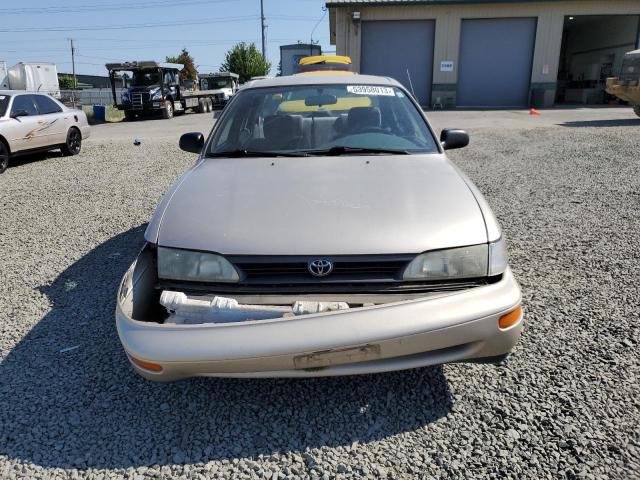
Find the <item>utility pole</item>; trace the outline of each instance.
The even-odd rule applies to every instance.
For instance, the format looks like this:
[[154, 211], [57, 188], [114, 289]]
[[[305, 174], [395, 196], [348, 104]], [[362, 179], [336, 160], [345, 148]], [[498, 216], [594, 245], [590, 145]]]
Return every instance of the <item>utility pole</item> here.
[[[74, 84], [73, 82], [74, 91], [77, 87], [77, 80], [75, 70], [75, 50], [73, 40], [74, 39], [70, 38], [71, 55], [72, 61], [72, 70]], [[72, 100], [74, 108], [75, 108], [75, 93], [76, 92], [72, 91]]]
[[266, 30], [264, 11], [264, 0], [260, 0], [261, 15], [261, 19], [262, 41], [262, 55], [266, 60], [265, 32]]

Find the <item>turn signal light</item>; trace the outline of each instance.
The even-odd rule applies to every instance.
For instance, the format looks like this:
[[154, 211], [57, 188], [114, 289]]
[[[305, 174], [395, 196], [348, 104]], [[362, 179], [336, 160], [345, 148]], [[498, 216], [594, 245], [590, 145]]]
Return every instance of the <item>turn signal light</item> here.
[[499, 328], [506, 329], [516, 324], [520, 319], [523, 313], [523, 309], [521, 305], [519, 305], [509, 312], [503, 315], [499, 319]]
[[129, 356], [132, 362], [141, 368], [153, 372], [161, 372], [163, 369], [161, 365], [151, 362], [144, 361], [136, 358], [132, 356]]

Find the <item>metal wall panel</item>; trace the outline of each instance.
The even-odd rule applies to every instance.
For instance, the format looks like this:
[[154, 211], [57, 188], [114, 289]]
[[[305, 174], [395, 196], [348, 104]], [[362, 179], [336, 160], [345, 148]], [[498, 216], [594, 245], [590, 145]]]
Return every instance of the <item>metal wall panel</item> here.
[[457, 106], [494, 107], [520, 107], [529, 105], [529, 94], [536, 29], [536, 18], [502, 18], [500, 19], [475, 19], [463, 20], [461, 28], [460, 57], [457, 97]]
[[363, 22], [378, 20], [419, 20], [423, 19], [436, 20], [436, 35], [434, 60], [436, 67], [444, 60], [455, 62], [454, 72], [441, 72], [437, 67], [434, 72], [433, 83], [456, 83], [461, 19], [469, 18], [492, 18], [539, 17], [532, 82], [555, 82], [557, 75], [564, 16], [571, 15], [597, 15], [640, 14], [640, 0], [567, 0], [567, 1], [530, 3], [483, 3], [440, 5], [419, 5], [359, 6], [331, 7], [336, 9], [336, 45], [338, 54], [351, 55], [355, 71], [360, 68], [361, 30], [352, 20], [351, 11], [359, 11]]
[[435, 25], [435, 21], [384, 21], [362, 22], [362, 31], [361, 73], [393, 77], [403, 84], [408, 90], [413, 90], [418, 101], [423, 105], [429, 105], [430, 101], [433, 71], [433, 56]]

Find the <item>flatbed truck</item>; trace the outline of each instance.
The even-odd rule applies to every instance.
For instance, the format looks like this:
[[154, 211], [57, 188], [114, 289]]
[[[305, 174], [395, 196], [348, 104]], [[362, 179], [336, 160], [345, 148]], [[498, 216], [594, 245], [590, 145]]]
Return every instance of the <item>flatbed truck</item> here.
[[[212, 90], [200, 90], [197, 80], [191, 86], [180, 82], [180, 71], [185, 67], [181, 64], [167, 63], [152, 61], [132, 61], [134, 62], [112, 63], [105, 64], [109, 74], [113, 98], [115, 107], [124, 112], [125, 120], [133, 120], [139, 117], [161, 114], [162, 118], [169, 119], [190, 109], [199, 113], [209, 112], [213, 111], [214, 103], [219, 92]], [[121, 90], [119, 96], [116, 87], [116, 76], [120, 73], [129, 73], [128, 86]]]

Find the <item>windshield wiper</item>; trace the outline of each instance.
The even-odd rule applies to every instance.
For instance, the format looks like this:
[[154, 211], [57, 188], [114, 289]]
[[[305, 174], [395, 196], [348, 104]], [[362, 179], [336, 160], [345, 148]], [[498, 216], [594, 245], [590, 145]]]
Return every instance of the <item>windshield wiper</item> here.
[[401, 155], [408, 155], [411, 153], [405, 150], [401, 150], [378, 148], [357, 147], [339, 146], [335, 146], [328, 149], [318, 150], [308, 150], [304, 152], [311, 155], [338, 156], [348, 154], [388, 154], [392, 155], [396, 154]]
[[215, 152], [207, 154], [206, 157], [227, 157], [231, 158], [252, 157], [303, 157], [308, 156], [307, 152], [285, 152], [263, 151], [257, 151], [242, 149], [235, 150], [225, 151], [219, 152]]

